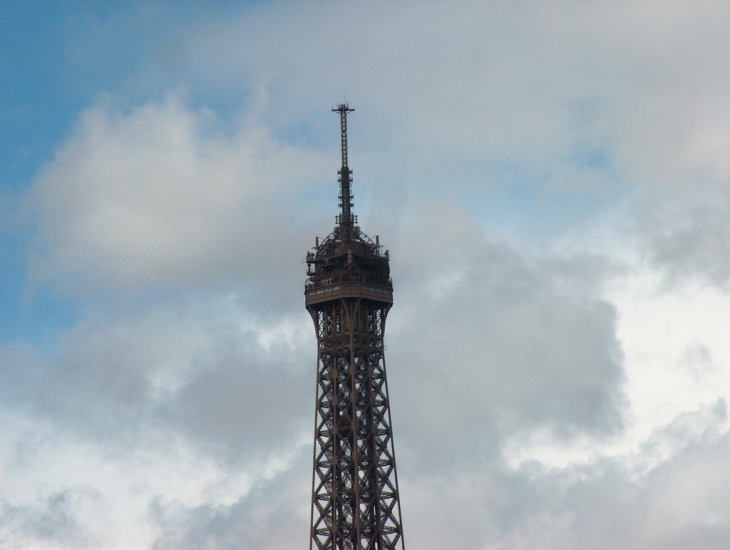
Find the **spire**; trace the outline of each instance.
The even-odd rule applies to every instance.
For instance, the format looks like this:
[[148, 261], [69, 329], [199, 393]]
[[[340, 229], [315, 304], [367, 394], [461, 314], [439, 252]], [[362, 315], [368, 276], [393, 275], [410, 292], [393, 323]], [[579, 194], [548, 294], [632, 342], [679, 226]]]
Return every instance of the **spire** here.
[[347, 131], [347, 113], [354, 111], [347, 103], [343, 103], [332, 109], [333, 112], [339, 112], [340, 116], [341, 136], [341, 144], [342, 166], [338, 172], [339, 176], [338, 180], [340, 184], [339, 203], [341, 210], [341, 214], [338, 218], [339, 225], [353, 225], [355, 221], [354, 217], [351, 212], [353, 205], [353, 197], [351, 188], [352, 180], [352, 170], [349, 169], [348, 164]]

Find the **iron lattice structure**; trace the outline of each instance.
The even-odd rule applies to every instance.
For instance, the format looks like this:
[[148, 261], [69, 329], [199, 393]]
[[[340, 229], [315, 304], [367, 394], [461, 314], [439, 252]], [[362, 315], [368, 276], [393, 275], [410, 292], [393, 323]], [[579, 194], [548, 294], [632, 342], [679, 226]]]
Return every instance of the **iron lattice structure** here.
[[308, 278], [305, 289], [306, 306], [314, 321], [318, 351], [310, 550], [404, 550], [401, 516], [384, 355], [384, 333], [386, 317], [393, 301], [393, 289], [389, 271], [389, 253], [383, 252], [377, 236], [374, 242], [361, 231], [353, 213], [352, 176], [347, 157], [347, 114], [353, 110], [345, 103], [332, 110], [340, 114], [342, 163], [339, 173], [340, 192], [339, 197], [340, 212], [333, 232], [307, 254]]

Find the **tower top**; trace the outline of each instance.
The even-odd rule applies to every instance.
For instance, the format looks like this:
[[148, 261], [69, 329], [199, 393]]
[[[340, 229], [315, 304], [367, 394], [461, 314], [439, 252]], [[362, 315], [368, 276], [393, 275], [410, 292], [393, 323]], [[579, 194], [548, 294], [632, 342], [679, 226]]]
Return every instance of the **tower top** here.
[[342, 165], [338, 172], [340, 185], [339, 200], [341, 211], [336, 218], [337, 224], [332, 232], [322, 240], [316, 239], [313, 251], [308, 252], [306, 257], [308, 281], [305, 286], [306, 302], [308, 307], [331, 302], [343, 296], [358, 297], [379, 303], [392, 304], [392, 282], [390, 278], [389, 255], [387, 249], [383, 254], [378, 235], [373, 242], [357, 225], [357, 217], [352, 213], [353, 201], [351, 189], [352, 180], [347, 158], [347, 114], [355, 110], [345, 103], [339, 105], [331, 110], [340, 114]]
[[340, 225], [351, 226], [356, 222], [355, 216], [351, 213], [354, 205], [351, 186], [352, 182], [352, 170], [349, 169], [348, 162], [347, 127], [347, 114], [355, 110], [346, 103], [341, 103], [331, 111], [340, 113], [341, 141], [341, 153], [342, 163], [341, 168], [338, 172], [339, 176], [338, 180], [340, 184], [339, 201], [341, 212], [337, 220]]

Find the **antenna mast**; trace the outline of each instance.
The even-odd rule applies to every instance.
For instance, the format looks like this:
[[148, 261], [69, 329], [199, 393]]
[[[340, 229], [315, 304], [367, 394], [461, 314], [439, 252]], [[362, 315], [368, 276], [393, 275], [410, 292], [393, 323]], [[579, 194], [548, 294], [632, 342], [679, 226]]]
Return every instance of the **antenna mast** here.
[[347, 113], [354, 111], [347, 103], [343, 103], [332, 109], [333, 112], [339, 112], [340, 116], [341, 134], [341, 148], [342, 164], [341, 168], [338, 172], [339, 176], [338, 180], [340, 184], [339, 202], [341, 209], [341, 214], [337, 220], [340, 225], [353, 225], [356, 221], [350, 210], [354, 207], [351, 187], [352, 181], [352, 170], [349, 169], [348, 164], [347, 127]]

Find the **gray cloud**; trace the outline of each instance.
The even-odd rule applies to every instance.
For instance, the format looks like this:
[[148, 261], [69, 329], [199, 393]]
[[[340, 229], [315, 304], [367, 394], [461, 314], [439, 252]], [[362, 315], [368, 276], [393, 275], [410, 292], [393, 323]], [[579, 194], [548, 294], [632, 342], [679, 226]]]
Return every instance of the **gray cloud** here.
[[74, 488], [53, 494], [41, 502], [31, 506], [14, 506], [5, 501], [0, 501], [0, 548], [16, 548], [33, 546], [37, 548], [82, 548], [93, 547], [96, 541], [89, 537], [84, 526], [77, 516], [80, 508], [93, 506], [100, 496], [93, 491], [82, 488]]
[[644, 198], [640, 204], [637, 217], [638, 232], [642, 239], [643, 249], [649, 261], [664, 270], [670, 283], [685, 281], [691, 278], [699, 278], [711, 284], [726, 288], [730, 272], [728, 238], [730, 234], [730, 224], [728, 216], [730, 212], [730, 196], [725, 185], [705, 182], [692, 189], [671, 192], [660, 198], [652, 196], [651, 200]]
[[23, 399], [39, 414], [50, 417], [68, 430], [78, 431], [93, 441], [130, 445], [148, 429], [174, 429], [226, 456], [265, 453], [273, 446], [287, 444], [301, 429], [301, 418], [308, 411], [310, 382], [304, 375], [313, 361], [303, 362], [296, 325], [283, 329], [293, 333], [273, 337], [271, 350], [262, 345], [261, 340], [267, 324], [246, 317], [244, 311], [218, 311], [220, 317], [208, 321], [203, 317], [210, 312], [198, 308], [171, 307], [147, 312], [114, 322], [98, 319], [90, 321], [70, 335], [63, 354], [57, 364], [36, 364], [35, 382], [26, 384]]
[[[498, 464], [482, 463], [481, 468], [463, 469], [454, 474], [439, 475], [406, 484], [405, 494], [412, 521], [407, 524], [410, 543], [425, 548], [440, 548], [447, 544], [508, 550], [535, 548], [576, 550], [587, 547], [603, 549], [626, 548], [631, 550], [668, 548], [689, 550], [707, 544], [709, 548], [720, 548], [727, 533], [727, 522], [723, 510], [727, 509], [725, 476], [728, 436], [723, 431], [725, 404], [683, 415], [649, 438], [652, 443], [670, 444], [674, 452], [646, 473], [637, 472], [625, 459], [601, 459], [590, 464], [550, 469], [530, 462], [515, 470], [509, 470]], [[408, 498], [408, 491], [418, 494]]]
[[[400, 438], [424, 461], [437, 461], [438, 467], [463, 467], [464, 463], [478, 463], [498, 452], [501, 438], [517, 430], [546, 426], [563, 436], [578, 432], [610, 433], [621, 427], [623, 369], [621, 349], [615, 335], [615, 309], [598, 298], [603, 278], [613, 271], [603, 259], [586, 256], [570, 258], [529, 258], [487, 238], [456, 211], [433, 209], [422, 212], [421, 230], [400, 238], [393, 251], [396, 300], [386, 338], [392, 390], [402, 396], [393, 400], [395, 410], [409, 428]], [[399, 265], [406, 271], [399, 277]]]
[[308, 537], [309, 501], [309, 486], [311, 481], [310, 452], [303, 452], [298, 454], [291, 468], [274, 478], [260, 482], [243, 498], [233, 504], [221, 506], [204, 505], [197, 507], [178, 506], [157, 500], [151, 503], [150, 512], [163, 530], [153, 546], [155, 550], [204, 547], [224, 550], [242, 548], [261, 548], [284, 549], [298, 545]]

